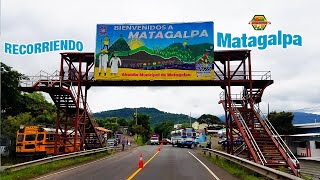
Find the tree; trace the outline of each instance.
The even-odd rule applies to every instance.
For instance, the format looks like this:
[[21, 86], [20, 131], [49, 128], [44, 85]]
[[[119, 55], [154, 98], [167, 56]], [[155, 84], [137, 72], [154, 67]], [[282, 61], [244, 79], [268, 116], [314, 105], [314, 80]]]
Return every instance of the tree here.
[[181, 129], [190, 128], [191, 128], [191, 127], [190, 123], [182, 123], [181, 128]]
[[19, 113], [19, 109], [17, 108], [21, 102], [21, 94], [19, 90], [18, 89], [19, 84], [21, 79], [26, 79], [26, 77], [22, 74], [14, 70], [10, 67], [1, 62], [1, 115], [3, 116], [12, 115], [16, 115]]
[[[160, 135], [161, 138], [167, 137], [167, 138], [170, 137], [171, 131], [173, 131], [174, 127], [174, 123], [170, 121], [165, 121], [163, 122], [162, 122], [155, 126], [154, 131], [155, 133]], [[163, 134], [163, 137], [162, 136]]]
[[100, 119], [102, 118], [97, 118], [96, 120], [96, 124], [99, 126], [104, 127], [115, 132], [118, 130], [119, 126], [127, 126], [128, 124], [128, 122], [123, 118], [113, 117], [109, 117], [111, 118]]
[[56, 119], [56, 107], [52, 104], [46, 101], [44, 96], [40, 93], [21, 93], [18, 89], [19, 84], [21, 79], [27, 79], [24, 75], [14, 70], [10, 67], [1, 62], [1, 109], [2, 107], [0, 123], [1, 121], [1, 132], [4, 136], [9, 138], [13, 142], [12, 145], [11, 150], [14, 151], [16, 133], [19, 129], [20, 125], [54, 124]]
[[114, 132], [116, 132], [118, 130], [119, 124], [118, 123], [110, 122], [105, 122], [104, 126], [105, 128], [113, 131]]
[[293, 124], [293, 120], [294, 116], [292, 112], [278, 112], [278, 113], [274, 111], [275, 112], [271, 112], [268, 117], [269, 117], [270, 122], [280, 135], [286, 135], [294, 133], [295, 131]]
[[146, 142], [149, 140], [149, 136], [151, 132], [150, 121], [150, 117], [147, 115], [137, 113], [139, 114], [135, 114], [135, 113], [132, 115], [133, 119], [133, 120], [130, 121], [128, 127], [128, 131], [134, 134], [138, 134], [138, 135], [142, 136], [144, 142]]
[[104, 127], [104, 119], [100, 118], [95, 118], [95, 122], [96, 126], [103, 127]]
[[30, 120], [32, 117], [30, 114], [30, 112], [26, 112], [24, 113], [20, 113], [19, 115], [15, 116], [8, 116], [4, 119], [1, 119], [1, 136], [3, 136], [11, 140], [12, 143], [11, 144], [9, 148], [10, 153], [15, 152], [15, 145], [16, 133], [19, 129], [21, 124], [22, 125], [30, 125]]
[[122, 118], [118, 118], [117, 121], [117, 123], [121, 126], [128, 126], [128, 123], [126, 119]]
[[35, 121], [35, 123], [53, 124], [55, 122], [56, 112], [56, 106], [51, 103], [50, 103], [47, 101], [46, 100], [42, 93], [38, 92], [33, 92], [35, 93], [24, 93], [22, 96], [21, 108], [20, 110], [23, 112], [31, 112], [32, 117], [34, 117], [41, 116], [43, 119], [38, 118], [39, 121]]
[[214, 124], [223, 124], [223, 122], [221, 122], [221, 121], [217, 116], [209, 114], [204, 114], [200, 116], [197, 120], [197, 123], [198, 121], [201, 125], [201, 123], [205, 123], [209, 125]]

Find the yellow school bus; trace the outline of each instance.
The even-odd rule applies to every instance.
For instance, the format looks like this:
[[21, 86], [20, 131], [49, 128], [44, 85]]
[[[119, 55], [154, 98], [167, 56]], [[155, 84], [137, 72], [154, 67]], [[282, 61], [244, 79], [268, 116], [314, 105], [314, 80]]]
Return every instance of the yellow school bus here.
[[[40, 126], [21, 126], [19, 130], [17, 131], [16, 140], [16, 152], [17, 156], [41, 156], [52, 155], [54, 154], [55, 138], [55, 132], [56, 130], [52, 128], [47, 128]], [[57, 145], [59, 153], [68, 153], [73, 152], [73, 144], [67, 141], [65, 151], [66, 152], [62, 152], [62, 147], [60, 143], [59, 141]], [[67, 134], [68, 134], [71, 142], [73, 143], [73, 141], [74, 131], [68, 130]], [[77, 149], [80, 149], [80, 141], [78, 138], [77, 143]], [[78, 132], [78, 136], [79, 138], [79, 134]]]

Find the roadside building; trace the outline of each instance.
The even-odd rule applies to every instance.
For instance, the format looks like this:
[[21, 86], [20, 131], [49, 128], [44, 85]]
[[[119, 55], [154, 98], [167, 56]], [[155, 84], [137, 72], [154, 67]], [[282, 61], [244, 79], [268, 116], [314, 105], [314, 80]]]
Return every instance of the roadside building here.
[[195, 121], [196, 122], [192, 123], [192, 127], [196, 130], [202, 130], [207, 127], [208, 127], [208, 124], [204, 123], [200, 124], [199, 122]]
[[296, 129], [297, 134], [289, 135], [284, 135], [282, 136], [286, 142], [286, 143], [292, 152], [296, 155], [302, 157], [320, 157], [320, 123], [307, 123], [305, 124], [295, 124], [294, 126]]
[[174, 124], [174, 129], [180, 129], [182, 126], [182, 124]]
[[118, 133], [121, 134], [128, 134], [128, 126], [119, 126], [118, 129]]

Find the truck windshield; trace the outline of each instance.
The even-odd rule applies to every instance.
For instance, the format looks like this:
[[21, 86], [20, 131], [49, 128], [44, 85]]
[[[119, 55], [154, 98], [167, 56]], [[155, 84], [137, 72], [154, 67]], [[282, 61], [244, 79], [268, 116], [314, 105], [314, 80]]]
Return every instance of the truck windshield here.
[[154, 137], [152, 137], [151, 140], [158, 140], [158, 138]]

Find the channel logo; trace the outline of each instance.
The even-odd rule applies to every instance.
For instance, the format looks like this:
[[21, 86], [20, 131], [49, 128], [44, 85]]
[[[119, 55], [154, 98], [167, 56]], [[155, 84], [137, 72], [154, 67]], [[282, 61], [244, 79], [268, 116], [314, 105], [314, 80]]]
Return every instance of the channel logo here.
[[265, 29], [268, 24], [271, 24], [271, 22], [267, 20], [265, 16], [263, 15], [255, 15], [249, 23], [250, 24], [251, 24], [255, 31], [256, 30], [261, 31]]

